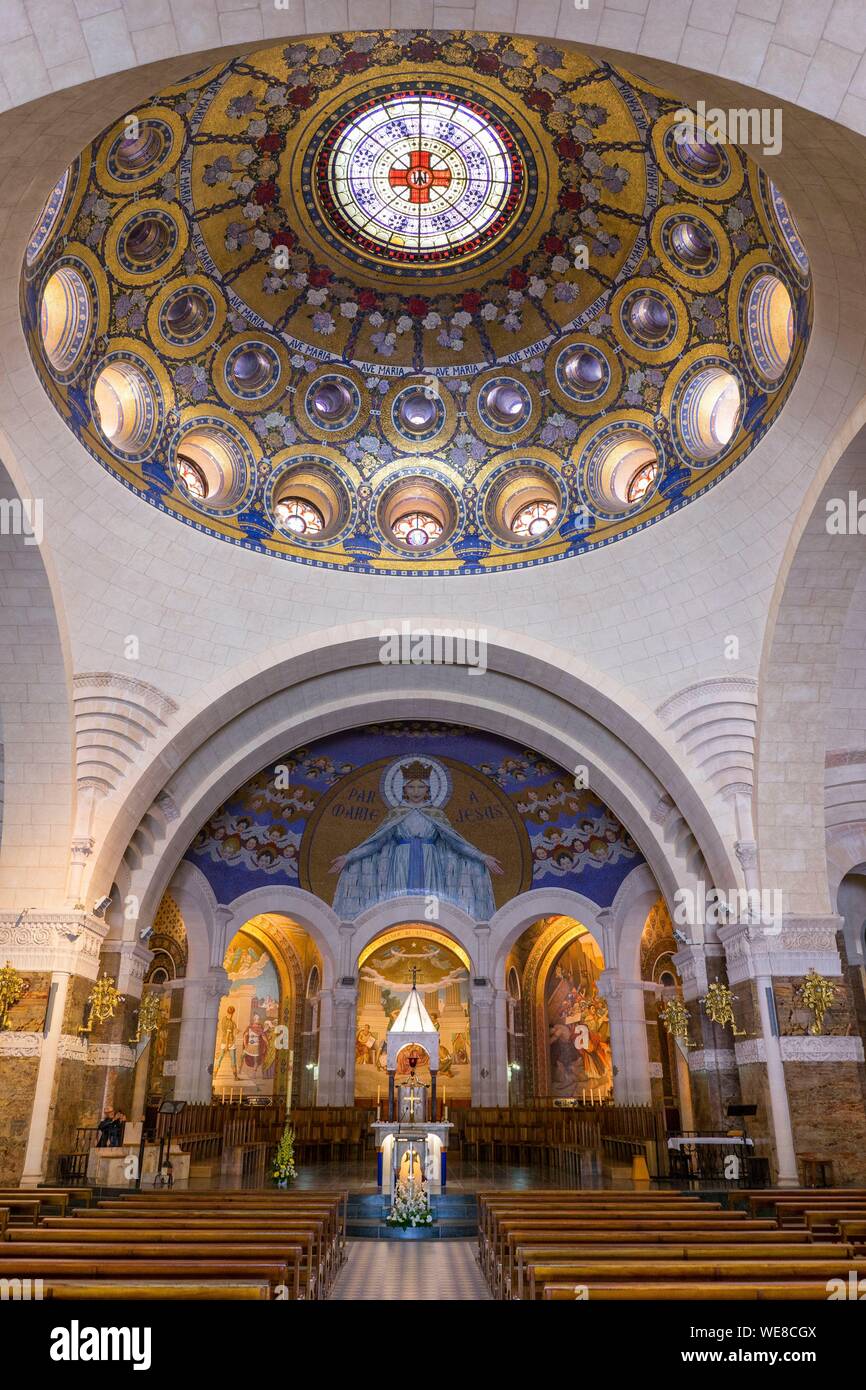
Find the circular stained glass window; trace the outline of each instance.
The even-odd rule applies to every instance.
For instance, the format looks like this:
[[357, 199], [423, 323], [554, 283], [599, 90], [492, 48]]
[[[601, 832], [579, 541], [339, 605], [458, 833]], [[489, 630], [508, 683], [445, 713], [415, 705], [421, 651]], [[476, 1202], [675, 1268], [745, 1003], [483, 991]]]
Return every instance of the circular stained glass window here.
[[413, 548], [423, 547], [437, 540], [442, 534], [443, 528], [438, 519], [426, 512], [413, 512], [400, 517], [393, 525], [393, 533], [397, 540]]
[[553, 525], [556, 519], [558, 509], [554, 502], [546, 500], [535, 500], [520, 509], [511, 523], [511, 528], [516, 536], [530, 538], [537, 537], [547, 533]]
[[394, 261], [419, 264], [449, 261], [482, 252], [505, 232], [521, 208], [526, 177], [523, 161], [512, 135], [489, 111], [470, 98], [435, 90], [397, 92], [370, 100], [342, 117], [328, 133], [317, 155], [315, 169], [316, 192], [325, 215], [342, 237], [366, 252]]
[[313, 535], [324, 530], [324, 518], [318, 508], [298, 497], [287, 497], [276, 504], [275, 514], [281, 526], [296, 535]]

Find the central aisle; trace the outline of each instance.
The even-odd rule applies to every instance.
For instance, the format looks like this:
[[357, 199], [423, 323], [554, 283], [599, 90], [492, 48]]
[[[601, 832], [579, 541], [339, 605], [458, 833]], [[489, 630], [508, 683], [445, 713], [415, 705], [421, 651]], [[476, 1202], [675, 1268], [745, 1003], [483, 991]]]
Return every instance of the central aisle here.
[[338, 1278], [330, 1295], [331, 1300], [351, 1301], [444, 1300], [490, 1301], [490, 1295], [475, 1258], [477, 1246], [474, 1241], [452, 1240], [432, 1240], [408, 1241], [398, 1240], [361, 1240], [349, 1242], [347, 1263]]

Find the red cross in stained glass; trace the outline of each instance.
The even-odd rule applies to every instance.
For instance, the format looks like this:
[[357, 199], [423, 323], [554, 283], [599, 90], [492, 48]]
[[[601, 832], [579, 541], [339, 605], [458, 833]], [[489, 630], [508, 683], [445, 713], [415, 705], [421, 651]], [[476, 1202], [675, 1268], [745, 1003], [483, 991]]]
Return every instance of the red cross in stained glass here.
[[423, 150], [412, 150], [410, 156], [410, 164], [408, 168], [393, 167], [389, 172], [389, 182], [393, 188], [407, 187], [409, 191], [409, 202], [416, 204], [427, 204], [430, 200], [430, 191], [432, 187], [448, 188], [452, 178], [451, 172], [447, 167], [435, 170], [430, 167], [431, 161], [430, 152]]

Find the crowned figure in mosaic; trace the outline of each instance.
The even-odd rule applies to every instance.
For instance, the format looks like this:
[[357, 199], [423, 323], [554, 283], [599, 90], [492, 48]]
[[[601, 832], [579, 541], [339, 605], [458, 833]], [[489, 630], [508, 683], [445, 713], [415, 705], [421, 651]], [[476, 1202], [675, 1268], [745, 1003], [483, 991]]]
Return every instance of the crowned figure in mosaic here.
[[500, 863], [471, 844], [453, 828], [441, 806], [450, 798], [451, 780], [445, 766], [434, 759], [397, 760], [384, 771], [381, 786], [383, 799], [391, 808], [381, 825], [357, 847], [332, 861], [330, 873], [340, 873], [332, 907], [344, 920], [383, 900], [404, 895], [434, 895], [455, 904], [476, 920], [487, 921], [496, 911], [490, 873], [502, 874]]

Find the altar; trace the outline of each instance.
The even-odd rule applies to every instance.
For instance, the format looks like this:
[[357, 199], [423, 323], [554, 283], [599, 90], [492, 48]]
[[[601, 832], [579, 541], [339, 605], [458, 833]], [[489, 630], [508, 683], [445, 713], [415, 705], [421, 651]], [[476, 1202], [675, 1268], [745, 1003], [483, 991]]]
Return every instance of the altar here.
[[[387, 1035], [386, 1054], [388, 1077], [388, 1119], [378, 1118], [372, 1127], [376, 1138], [378, 1187], [392, 1200], [398, 1183], [408, 1183], [429, 1194], [441, 1192], [447, 1182], [446, 1154], [451, 1126], [444, 1108], [442, 1118], [437, 1120], [436, 1082], [439, 1060], [439, 1035], [417, 989], [416, 974], [414, 970], [412, 988], [398, 1016]], [[416, 1078], [416, 1069], [421, 1051], [429, 1062], [431, 1081], [429, 1087]], [[409, 1078], [397, 1088], [395, 1083], [399, 1062], [404, 1053]]]

